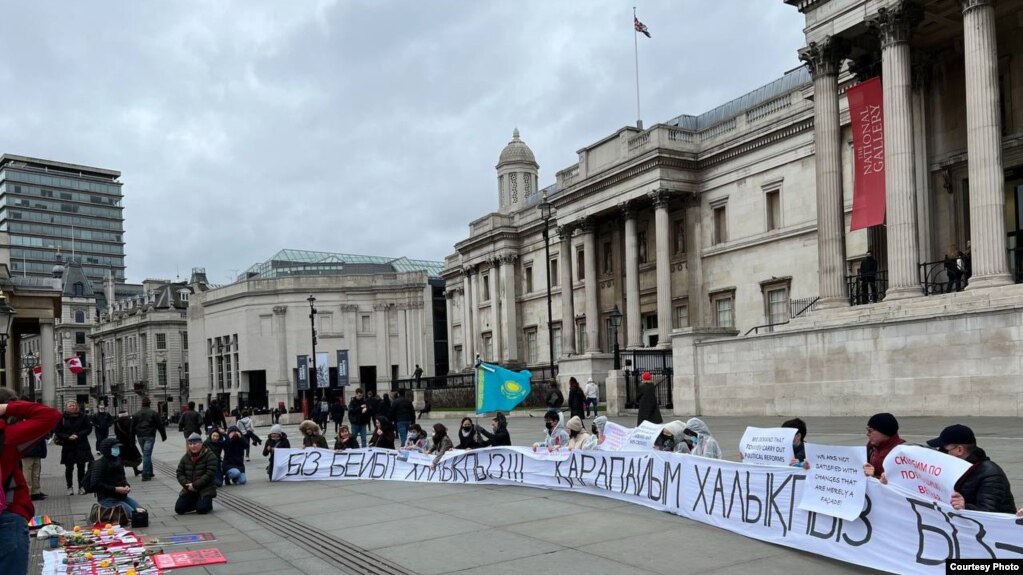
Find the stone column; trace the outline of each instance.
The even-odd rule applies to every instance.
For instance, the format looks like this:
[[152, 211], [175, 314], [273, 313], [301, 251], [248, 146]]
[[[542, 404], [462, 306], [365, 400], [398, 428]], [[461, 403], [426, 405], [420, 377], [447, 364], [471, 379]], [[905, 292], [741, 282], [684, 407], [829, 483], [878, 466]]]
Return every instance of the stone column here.
[[626, 342], [625, 347], [630, 349], [642, 347], [642, 328], [640, 312], [639, 289], [639, 268], [638, 237], [636, 215], [636, 207], [630, 203], [626, 202], [620, 205], [624, 221], [625, 245], [625, 296]]
[[707, 325], [707, 320], [705, 311], [709, 304], [705, 296], [705, 286], [703, 280], [701, 252], [703, 244], [701, 209], [700, 201], [698, 196], [691, 195], [685, 202], [685, 234], [688, 304], [689, 326], [696, 327]]
[[50, 318], [38, 319], [40, 328], [39, 357], [39, 363], [42, 367], [41, 396], [43, 404], [63, 410], [63, 406], [56, 405], [56, 377], [57, 373], [55, 364], [56, 360], [54, 330], [54, 320]]
[[670, 220], [668, 212], [670, 193], [666, 190], [658, 190], [650, 194], [655, 210], [656, 262], [657, 297], [658, 335], [658, 348], [671, 348], [672, 318], [672, 296], [670, 250]]
[[472, 268], [467, 266], [463, 270], [463, 287], [462, 291], [463, 309], [463, 365], [459, 367], [460, 369], [472, 365], [475, 353], [475, 349], [474, 345], [475, 339], [473, 325], [472, 276]]
[[922, 8], [909, 1], [898, 3], [889, 8], [880, 8], [874, 24], [880, 31], [882, 47], [882, 72], [885, 134], [885, 177], [887, 210], [886, 223], [888, 250], [888, 287], [885, 299], [890, 301], [922, 295], [917, 266], [917, 228], [915, 198], [914, 150], [912, 108], [912, 76], [909, 40], [912, 30], [922, 19]]
[[827, 37], [820, 42], [811, 42], [808, 47], [800, 51], [799, 58], [807, 63], [814, 82], [814, 123], [818, 261], [819, 291], [819, 308], [834, 308], [848, 305], [845, 280], [846, 267], [845, 234], [841, 164], [841, 129], [839, 117], [838, 74], [849, 48], [842, 38]]
[[479, 270], [478, 266], [472, 266], [469, 281], [470, 305], [470, 323], [472, 327], [471, 334], [474, 353], [468, 359], [469, 365], [474, 365], [475, 355], [482, 355], [484, 351], [482, 344], [482, 325], [480, 320], [479, 307], [480, 300], [479, 289]]
[[572, 269], [574, 258], [571, 238], [574, 227], [567, 225], [557, 227], [557, 232], [560, 238], [560, 252], [561, 266], [560, 271], [561, 295], [562, 341], [561, 354], [565, 357], [576, 354], [575, 343], [575, 317], [573, 279]]
[[1012, 279], [1008, 271], [1004, 208], [1004, 183], [1000, 115], [1000, 101], [994, 0], [962, 0], [964, 27], [968, 163], [970, 206], [972, 276], [968, 288], [973, 289], [1010, 284]]
[[290, 405], [291, 392], [290, 365], [287, 343], [286, 316], [287, 307], [281, 305], [272, 307], [273, 315], [273, 327], [277, 353], [277, 376], [270, 399], [272, 406], [276, 406], [279, 401], [284, 401], [286, 405]]
[[361, 383], [360, 374], [359, 349], [358, 343], [359, 319], [359, 308], [357, 304], [345, 304], [340, 307], [345, 317], [345, 344], [348, 351], [349, 384], [354, 386], [357, 383]]
[[596, 259], [596, 236], [595, 223], [590, 217], [583, 221], [581, 227], [584, 243], [584, 274], [586, 331], [587, 339], [585, 353], [594, 353], [600, 351], [599, 340], [599, 318], [597, 264]]
[[929, 170], [928, 135], [929, 129], [927, 113], [933, 63], [929, 53], [914, 53], [913, 76], [913, 107], [912, 114], [914, 129], [915, 153], [915, 179], [917, 188], [916, 205], [917, 220], [918, 262], [930, 262], [935, 256], [932, 239], [932, 208], [931, 175]]
[[[388, 312], [389, 304], [382, 304], [374, 304], [376, 325], [377, 367], [377, 382], [390, 380], [390, 366], [391, 365], [389, 349], [389, 329]], [[386, 390], [378, 390], [378, 393], [382, 393]]]
[[[453, 305], [452, 301], [457, 292], [457, 288], [445, 290], [447, 331], [448, 335], [448, 347], [449, 371], [454, 371], [458, 366], [454, 366], [453, 362], [455, 358], [454, 350], [453, 323], [454, 320], [452, 310]], [[447, 375], [445, 374], [436, 374], [439, 375]]]
[[490, 298], [491, 304], [491, 320], [494, 355], [491, 359], [495, 362], [500, 362], [507, 359], [503, 354], [502, 335], [501, 308], [502, 308], [500, 295], [499, 272], [499, 258], [495, 258], [489, 261], [490, 267], [489, 278], [490, 276], [490, 293], [486, 295]]
[[410, 363], [411, 359], [412, 343], [409, 321], [408, 304], [400, 303], [395, 306], [397, 338], [399, 348], [398, 352], [399, 378], [411, 373]]
[[503, 339], [507, 348], [506, 360], [516, 362], [519, 358], [517, 345], [518, 339], [516, 292], [515, 268], [517, 259], [515, 254], [505, 254], [500, 257], [500, 289], [499, 294], [502, 299], [501, 308], [501, 328], [503, 332]]

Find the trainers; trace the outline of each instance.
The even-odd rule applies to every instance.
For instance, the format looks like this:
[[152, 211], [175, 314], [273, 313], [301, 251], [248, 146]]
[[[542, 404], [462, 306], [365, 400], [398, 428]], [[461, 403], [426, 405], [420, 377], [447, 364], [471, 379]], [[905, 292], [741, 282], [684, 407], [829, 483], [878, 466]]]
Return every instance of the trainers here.
[[86, 493], [84, 489], [85, 488], [79, 487], [78, 492], [79, 495], [85, 495]]
[[38, 501], [46, 499], [46, 495], [42, 493], [31, 494], [31, 500], [34, 501]]
[[67, 494], [68, 496], [72, 496], [74, 495], [74, 491], [73, 487], [68, 487], [67, 490]]
[[152, 476], [143, 475], [142, 477], [142, 481], [145, 482], [150, 481], [152, 478]]

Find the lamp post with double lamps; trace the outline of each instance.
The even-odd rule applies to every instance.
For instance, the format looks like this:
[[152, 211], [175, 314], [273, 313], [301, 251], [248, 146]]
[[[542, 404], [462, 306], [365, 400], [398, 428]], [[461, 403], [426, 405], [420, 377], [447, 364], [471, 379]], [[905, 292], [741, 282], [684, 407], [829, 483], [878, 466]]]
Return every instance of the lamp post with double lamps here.
[[38, 355], [33, 352], [28, 352], [21, 357], [23, 367], [26, 371], [26, 378], [29, 389], [29, 400], [35, 403], [35, 379], [34, 370], [38, 363]]
[[[553, 204], [548, 201], [546, 190], [543, 196], [543, 200], [539, 205], [540, 216], [544, 223], [543, 234], [545, 248], [546, 268], [545, 272], [546, 280], [547, 302], [547, 325], [549, 349], [549, 354], [552, 379], [556, 376], [557, 372], [556, 359], [554, 356], [554, 345], [552, 311], [552, 284], [550, 258], [550, 227], [555, 211]], [[561, 289], [570, 289], [570, 286], [565, 286]]]
[[311, 358], [312, 372], [312, 378], [310, 378], [310, 386], [302, 400], [302, 407], [304, 415], [308, 420], [310, 413], [310, 397], [317, 382], [316, 380], [318, 373], [316, 359], [316, 352], [317, 336], [315, 319], [317, 311], [314, 305], [317, 299], [311, 294], [307, 299], [310, 306], [310, 314], [309, 314], [311, 329], [312, 354]]

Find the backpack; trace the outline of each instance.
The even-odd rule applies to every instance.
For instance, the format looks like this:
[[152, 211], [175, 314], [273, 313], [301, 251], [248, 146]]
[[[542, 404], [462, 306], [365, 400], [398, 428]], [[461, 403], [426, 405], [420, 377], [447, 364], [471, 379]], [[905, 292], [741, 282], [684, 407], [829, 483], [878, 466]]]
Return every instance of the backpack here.
[[87, 464], [86, 472], [81, 487], [87, 493], [91, 494], [95, 492], [96, 482], [94, 476], [94, 468], [95, 460], [90, 460]]

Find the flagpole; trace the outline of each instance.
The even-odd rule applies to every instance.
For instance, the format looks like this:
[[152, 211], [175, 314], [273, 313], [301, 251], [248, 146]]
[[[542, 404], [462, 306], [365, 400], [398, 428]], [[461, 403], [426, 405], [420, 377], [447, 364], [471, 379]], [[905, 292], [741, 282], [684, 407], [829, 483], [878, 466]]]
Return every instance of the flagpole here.
[[636, 95], [637, 117], [636, 127], [641, 130], [643, 129], [643, 125], [641, 117], [640, 96], [639, 71], [638, 58], [638, 32], [636, 29], [635, 23], [637, 18], [636, 12], [636, 8], [634, 5], [634, 21], [633, 25], [634, 35], [634, 47], [635, 69]]

